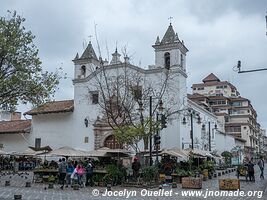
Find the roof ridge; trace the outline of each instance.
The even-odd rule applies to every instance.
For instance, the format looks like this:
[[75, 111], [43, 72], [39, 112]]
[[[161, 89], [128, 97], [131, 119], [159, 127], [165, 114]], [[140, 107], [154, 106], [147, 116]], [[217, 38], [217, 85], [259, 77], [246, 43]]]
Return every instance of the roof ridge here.
[[175, 31], [174, 31], [172, 26], [171, 23], [170, 24], [161, 41], [161, 44], [168, 43], [173, 43], [175, 40], [175, 35], [176, 37]]
[[98, 60], [95, 52], [91, 42], [90, 41], [88, 45], [79, 59], [93, 58], [97, 60]]
[[206, 82], [210, 82], [215, 81], [220, 82], [220, 80], [215, 74], [211, 73], [209, 75], [205, 77], [202, 81], [205, 83]]

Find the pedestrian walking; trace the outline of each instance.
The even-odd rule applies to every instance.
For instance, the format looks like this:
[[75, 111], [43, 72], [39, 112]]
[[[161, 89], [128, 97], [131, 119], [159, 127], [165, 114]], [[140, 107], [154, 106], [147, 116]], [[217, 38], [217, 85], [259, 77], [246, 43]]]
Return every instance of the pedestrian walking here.
[[62, 189], [64, 188], [65, 178], [66, 178], [67, 166], [65, 159], [66, 158], [62, 158], [60, 163], [59, 166], [59, 182], [61, 185], [60, 189], [61, 188]]
[[133, 174], [134, 179], [137, 180], [137, 179], [139, 175], [139, 171], [141, 167], [141, 165], [137, 158], [135, 156], [134, 161], [132, 164]]
[[261, 171], [260, 177], [263, 181], [264, 177], [264, 161], [262, 157], [261, 158], [258, 162], [258, 165]]
[[88, 185], [93, 186], [93, 178], [92, 180], [93, 174], [93, 169], [94, 167], [91, 159], [88, 159], [88, 162], [86, 168], [86, 181], [85, 185], [88, 186]]
[[66, 179], [66, 187], [68, 187], [68, 185], [72, 185], [72, 181], [71, 176], [74, 171], [74, 165], [73, 167], [72, 162], [68, 162], [68, 164], [66, 172], [67, 172]]
[[252, 161], [249, 161], [248, 165], [247, 163], [248, 171], [249, 180], [255, 182], [255, 177], [254, 172], [255, 174], [254, 167], [254, 163], [253, 165]]

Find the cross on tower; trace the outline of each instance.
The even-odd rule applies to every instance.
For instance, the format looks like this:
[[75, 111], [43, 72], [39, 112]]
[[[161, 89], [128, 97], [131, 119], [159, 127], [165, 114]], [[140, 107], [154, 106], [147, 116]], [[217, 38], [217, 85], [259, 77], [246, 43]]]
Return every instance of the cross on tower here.
[[170, 24], [171, 24], [173, 17], [170, 16], [168, 19], [170, 20]]

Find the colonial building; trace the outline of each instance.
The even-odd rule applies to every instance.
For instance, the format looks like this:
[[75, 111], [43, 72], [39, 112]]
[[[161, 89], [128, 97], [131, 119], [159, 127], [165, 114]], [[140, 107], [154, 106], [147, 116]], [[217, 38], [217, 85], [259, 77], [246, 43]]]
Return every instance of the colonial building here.
[[250, 100], [241, 96], [236, 87], [227, 81], [222, 81], [212, 73], [202, 80], [203, 83], [193, 84], [192, 87], [193, 94], [188, 98], [196, 102], [200, 105], [213, 112], [224, 125], [224, 130], [227, 134], [232, 135], [235, 137], [241, 138], [246, 141], [245, 147], [245, 151], [250, 154], [254, 153], [259, 152], [259, 144], [258, 139], [260, 131], [260, 126], [257, 122], [257, 114], [250, 101]]
[[[172, 147], [180, 147], [182, 143], [182, 138], [181, 133], [188, 133], [187, 128], [182, 126], [180, 116], [177, 111], [182, 110], [187, 106], [186, 79], [186, 54], [188, 50], [183, 41], [180, 40], [170, 24], [161, 41], [158, 36], [153, 47], [155, 51], [155, 63], [147, 68], [141, 68], [132, 64], [126, 54], [121, 59], [121, 55], [116, 49], [112, 56], [111, 61], [107, 61], [96, 55], [91, 41], [80, 57], [78, 52], [74, 59], [74, 77], [73, 81], [74, 87], [74, 99], [72, 100], [50, 102], [29, 111], [24, 114], [27, 116], [32, 116], [32, 126], [30, 138], [26, 138], [28, 143], [34, 146], [44, 146], [49, 145], [52, 149], [64, 146], [70, 146], [76, 148], [87, 150], [97, 149], [104, 146], [112, 148], [116, 148], [120, 147], [114, 137], [112, 123], [122, 120], [134, 120], [149, 117], [149, 107], [151, 107], [153, 118], [156, 116], [156, 112], [158, 112], [159, 102], [162, 101], [164, 106], [164, 114], [171, 114], [167, 128], [162, 130], [161, 148]], [[111, 113], [117, 113], [118, 115], [115, 121], [110, 122], [110, 117]], [[120, 112], [121, 110], [128, 112], [130, 116], [123, 119], [124, 114]], [[8, 141], [5, 150], [10, 151]], [[115, 112], [108, 112], [106, 108], [108, 103], [108, 108]], [[143, 149], [145, 144], [140, 143], [140, 148]], [[142, 111], [138, 108], [143, 105]]]
[[[27, 127], [23, 127], [10, 135], [4, 136], [9, 131], [0, 126], [0, 139], [5, 151], [23, 151], [29, 146], [39, 147], [44, 146], [49, 146], [53, 149], [65, 146], [86, 150], [91, 150], [103, 147], [114, 148], [128, 148], [115, 140], [114, 131], [118, 124], [146, 123], [146, 119], [150, 116], [154, 119], [163, 115], [167, 116], [167, 127], [160, 131], [161, 140], [160, 149], [164, 149], [173, 147], [182, 149], [193, 148], [209, 151], [222, 152], [239, 145], [240, 139], [223, 134], [225, 129], [224, 122], [218, 120], [219, 112], [211, 113], [215, 108], [215, 104], [210, 104], [210, 96], [205, 96], [205, 87], [201, 85], [194, 87], [196, 91], [204, 92], [200, 94], [187, 95], [186, 81], [187, 77], [186, 68], [186, 55], [188, 51], [183, 41], [179, 39], [178, 35], [170, 24], [161, 40], [158, 36], [154, 45], [155, 63], [143, 68], [133, 65], [125, 52], [121, 55], [116, 48], [112, 55], [112, 59], [109, 61], [96, 54], [91, 41], [80, 57], [78, 52], [74, 59], [74, 75], [73, 79], [74, 91], [74, 100], [55, 101], [50, 102], [24, 113], [25, 117], [32, 117], [31, 122], [26, 119]], [[227, 89], [226, 95], [240, 95], [230, 83], [219, 83], [218, 77], [215, 81], [213, 75], [205, 79], [204, 85], [211, 85], [216, 82], [217, 86]], [[149, 142], [141, 140], [138, 144], [140, 150], [147, 149]], [[12, 137], [17, 138], [17, 144], [12, 141], [16, 141]], [[220, 144], [231, 144], [226, 147]], [[11, 121], [6, 123], [13, 126]], [[222, 94], [214, 97], [223, 97]], [[216, 141], [217, 135], [220, 141]]]

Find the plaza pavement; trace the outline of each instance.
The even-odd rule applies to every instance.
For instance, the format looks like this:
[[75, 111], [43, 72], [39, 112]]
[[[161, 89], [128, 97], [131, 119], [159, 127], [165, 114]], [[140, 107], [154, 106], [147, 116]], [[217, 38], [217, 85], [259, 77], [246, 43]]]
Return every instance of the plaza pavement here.
[[[107, 188], [101, 187], [94, 187], [82, 188], [76, 191], [71, 188], [66, 188], [62, 191], [57, 184], [54, 189], [44, 189], [48, 186], [46, 184], [34, 183], [30, 188], [26, 188], [25, 185], [26, 181], [32, 181], [32, 172], [28, 176], [22, 175], [21, 176], [17, 175], [5, 175], [0, 177], [0, 200], [8, 200], [14, 199], [14, 194], [22, 194], [22, 199], [33, 200], [86, 200], [93, 199], [100, 200], [109, 198], [109, 200], [116, 199], [124, 199], [127, 197], [116, 197], [112, 196], [110, 197], [106, 197], [102, 196], [105, 192]], [[263, 195], [260, 199], [265, 199], [267, 200], [267, 169], [265, 169], [265, 180], [260, 180], [259, 175], [259, 171], [258, 166], [255, 166], [256, 171], [255, 175], [257, 181], [254, 183], [245, 181], [241, 177], [241, 190], [246, 192], [247, 191], [263, 191]], [[153, 197], [141, 196], [139, 192], [143, 189], [130, 188], [126, 188], [128, 191], [133, 190], [137, 191], [137, 196], [133, 196], [128, 199], [175, 199], [179, 200], [194, 199], [205, 199], [205, 197], [183, 197], [180, 195], [173, 195], [170, 197]], [[212, 180], [203, 181], [203, 186], [202, 190], [204, 193], [207, 189], [210, 190], [218, 190], [218, 178], [210, 179]], [[236, 200], [240, 199], [245, 200], [250, 200], [259, 199], [257, 196], [251, 197], [210, 197], [206, 198], [207, 199], [217, 199], [222, 200], [231, 199]], [[173, 190], [173, 193], [179, 193], [186, 190], [181, 188], [181, 184], [178, 184], [178, 188], [164, 187], [163, 190]], [[236, 178], [235, 172], [224, 175], [219, 178]], [[112, 187], [112, 191], [120, 191], [125, 188], [119, 187]], [[93, 196], [92, 193], [96, 188], [99, 192], [99, 196]], [[6, 180], [10, 180], [12, 186], [4, 186]], [[158, 187], [153, 189], [147, 189], [151, 191], [158, 190]]]

